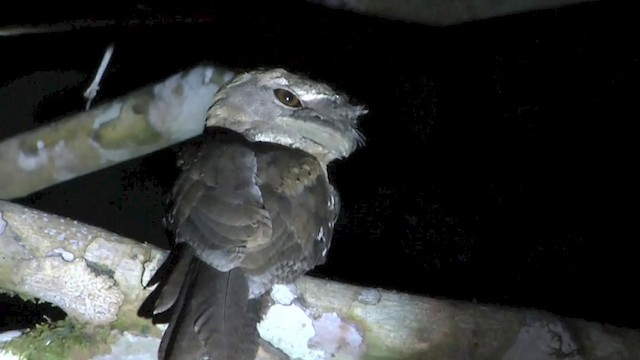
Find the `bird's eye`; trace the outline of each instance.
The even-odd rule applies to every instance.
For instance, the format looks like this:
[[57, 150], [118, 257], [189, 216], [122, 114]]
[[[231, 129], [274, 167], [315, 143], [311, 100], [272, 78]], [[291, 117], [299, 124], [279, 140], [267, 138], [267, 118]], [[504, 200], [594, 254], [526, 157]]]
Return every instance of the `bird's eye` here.
[[291, 92], [285, 89], [279, 88], [274, 90], [274, 94], [279, 101], [286, 106], [294, 108], [298, 108], [302, 107], [302, 104], [298, 97]]

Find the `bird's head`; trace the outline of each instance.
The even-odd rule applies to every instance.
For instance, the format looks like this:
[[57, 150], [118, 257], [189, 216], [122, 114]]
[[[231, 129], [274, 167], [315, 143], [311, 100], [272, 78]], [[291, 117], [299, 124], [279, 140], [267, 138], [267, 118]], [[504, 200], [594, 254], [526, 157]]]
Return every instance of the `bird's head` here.
[[357, 128], [359, 117], [367, 112], [365, 107], [351, 104], [345, 95], [338, 92], [326, 85], [288, 72], [282, 69], [249, 72], [239, 75], [218, 91], [214, 98], [214, 102], [208, 113], [206, 126], [224, 127], [237, 131], [253, 141], [271, 142], [300, 149], [313, 155], [326, 166], [332, 160], [349, 156], [364, 140]]

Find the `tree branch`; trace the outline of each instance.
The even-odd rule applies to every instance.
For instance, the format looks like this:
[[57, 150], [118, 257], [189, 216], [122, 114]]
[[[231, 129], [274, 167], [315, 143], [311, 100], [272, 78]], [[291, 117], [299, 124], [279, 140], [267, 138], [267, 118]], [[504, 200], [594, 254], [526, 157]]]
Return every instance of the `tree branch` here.
[[[616, 360], [637, 359], [640, 354], [640, 335], [638, 331], [611, 327], [579, 320], [559, 318], [551, 314], [532, 310], [500, 308], [467, 303], [432, 299], [379, 289], [366, 288], [303, 276], [296, 284], [275, 286], [258, 327], [263, 342], [259, 355], [260, 359], [283, 359], [282, 351], [294, 359], [360, 359], [480, 359], [527, 360], [531, 359]], [[26, 298], [36, 297], [51, 302], [65, 310], [74, 323], [118, 328], [117, 336], [112, 337], [108, 351], [119, 356], [135, 353], [154, 360], [163, 327], [152, 327], [150, 320], [137, 317], [137, 310], [150, 290], [142, 287], [166, 257], [166, 252], [147, 244], [142, 244], [96, 227], [0, 200], [0, 289], [17, 293]], [[12, 349], [10, 342], [2, 347]]]
[[10, 199], [23, 196], [46, 187], [158, 150], [200, 134], [203, 129], [207, 111], [217, 90], [232, 77], [233, 73], [225, 69], [208, 66], [199, 66], [185, 72], [179, 73], [161, 82], [140, 89], [129, 94], [86, 111], [63, 118], [49, 125], [0, 141], [0, 178], [2, 182], [0, 189], [0, 199]]
[[117, 320], [132, 323], [141, 322], [136, 313], [141, 302], [150, 292], [143, 287], [164, 257], [165, 252], [155, 247], [137, 242], [89, 225], [8, 202], [0, 201], [0, 253], [3, 259], [0, 263], [0, 289], [16, 293], [25, 298], [36, 297], [59, 306], [72, 318], [97, 325], [109, 324]]
[[390, 1], [383, 0], [308, 0], [315, 3], [321, 4], [331, 8], [339, 8], [370, 15], [433, 26], [445, 26], [515, 14], [531, 11], [558, 8], [565, 6], [595, 0], [529, 0], [509, 1], [503, 0], [499, 1], [493, 0], [451, 0], [447, 1], [437, 0]]

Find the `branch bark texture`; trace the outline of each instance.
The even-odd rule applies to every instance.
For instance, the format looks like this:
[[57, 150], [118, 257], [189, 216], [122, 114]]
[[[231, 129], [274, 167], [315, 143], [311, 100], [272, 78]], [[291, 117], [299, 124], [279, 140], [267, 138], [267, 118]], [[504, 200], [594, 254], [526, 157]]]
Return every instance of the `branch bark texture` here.
[[150, 153], [195, 136], [202, 132], [207, 111], [217, 90], [234, 75], [229, 70], [206, 66], [199, 66], [185, 72], [179, 73], [161, 82], [143, 88], [92, 109], [63, 118], [50, 125], [20, 134], [0, 142], [0, 199], [10, 199], [24, 196], [41, 189], [124, 161]]
[[[462, 302], [439, 300], [379, 289], [361, 287], [303, 276], [296, 284], [278, 285], [273, 290], [258, 327], [262, 341], [259, 359], [425, 359], [578, 360], [628, 360], [640, 358], [640, 332], [574, 319], [568, 319], [535, 310], [501, 308]], [[124, 330], [112, 345], [112, 354], [140, 352], [131, 342], [148, 345], [143, 358], [155, 359], [160, 331], [144, 332], [139, 329], [151, 327], [150, 320], [137, 317], [137, 310], [150, 291], [143, 286], [165, 258], [166, 251], [125, 238], [96, 227], [8, 202], [0, 202], [0, 288], [27, 297], [37, 297], [62, 307], [74, 321], [100, 326], [118, 324], [117, 329]], [[94, 358], [108, 359], [104, 354]]]

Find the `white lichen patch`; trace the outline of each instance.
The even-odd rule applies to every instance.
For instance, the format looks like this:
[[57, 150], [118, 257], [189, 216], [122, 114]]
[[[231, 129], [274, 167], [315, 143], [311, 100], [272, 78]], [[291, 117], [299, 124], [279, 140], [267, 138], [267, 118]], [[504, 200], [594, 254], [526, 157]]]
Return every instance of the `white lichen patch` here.
[[291, 359], [310, 360], [315, 360], [326, 359], [327, 357], [324, 351], [317, 349], [311, 349], [308, 345], [309, 340], [315, 336], [315, 331], [312, 320], [303, 309], [295, 305], [287, 305], [275, 304], [269, 308], [267, 313], [257, 327], [261, 337], [288, 355]]
[[589, 328], [589, 343], [592, 344], [594, 354], [604, 359], [609, 358], [614, 359], [619, 358], [621, 359], [630, 358], [629, 350], [626, 347], [623, 339], [619, 335], [615, 333], [615, 329], [612, 333], [608, 332], [609, 328], [599, 324], [593, 324], [593, 326]]
[[211, 67], [208, 67], [204, 69], [204, 83], [206, 84], [211, 82], [213, 78], [215, 71], [215, 69]]
[[32, 251], [34, 256], [46, 256], [55, 249], [62, 248], [71, 253], [76, 258], [80, 256], [86, 243], [83, 239], [89, 239], [91, 231], [88, 231], [89, 225], [73, 224], [62, 217], [29, 208], [16, 208], [14, 209], [9, 208], [5, 215], [5, 218], [11, 228], [16, 234], [21, 244]]
[[214, 94], [218, 91], [219, 85], [211, 81], [219, 70], [212, 67], [205, 66], [196, 68], [184, 73], [177, 74], [154, 86], [153, 91], [154, 98], [149, 107], [148, 119], [151, 125], [160, 132], [174, 138], [182, 138], [195, 135], [201, 132], [204, 126], [203, 122], [206, 118], [207, 109], [211, 106]]
[[13, 353], [4, 349], [2, 344], [11, 340], [18, 337], [22, 336], [24, 332], [20, 330], [13, 330], [0, 333], [0, 360], [18, 360], [21, 358]]
[[344, 321], [335, 313], [326, 313], [321, 315], [319, 319], [312, 321], [316, 334], [309, 342], [310, 347], [320, 349], [329, 354], [331, 359], [359, 359], [364, 352], [363, 338], [356, 327], [351, 323]]
[[48, 163], [49, 153], [45, 150], [41, 150], [34, 154], [29, 153], [24, 151], [18, 151], [17, 164], [21, 170], [31, 171], [40, 168]]
[[4, 219], [2, 215], [2, 212], [0, 212], [0, 235], [4, 233], [5, 229], [6, 229], [7, 223]]
[[502, 360], [552, 360], [556, 359], [581, 360], [584, 358], [578, 353], [578, 347], [572, 336], [568, 330], [562, 323], [555, 321], [550, 322], [546, 321], [536, 321], [522, 328], [519, 333], [512, 347], [503, 355]]
[[121, 336], [119, 336], [115, 343], [111, 346], [112, 350], [110, 354], [97, 356], [92, 359], [95, 360], [119, 360], [123, 359], [132, 360], [153, 360], [157, 359], [157, 355], [160, 339], [152, 337], [133, 335], [125, 331]]
[[47, 256], [53, 256], [58, 255], [64, 260], [68, 262], [73, 261], [75, 258], [74, 254], [62, 248], [56, 248], [51, 251]]
[[118, 118], [120, 115], [123, 105], [124, 104], [120, 101], [110, 103], [107, 108], [101, 110], [99, 114], [95, 118], [94, 123], [92, 127], [93, 129], [97, 129], [101, 127], [105, 123]]
[[57, 180], [62, 181], [74, 178], [79, 174], [76, 169], [78, 162], [78, 157], [76, 152], [73, 148], [73, 143], [68, 143], [63, 140], [59, 140], [55, 145], [50, 153], [50, 161], [56, 165], [52, 168], [53, 172], [53, 175]]
[[298, 292], [295, 284], [277, 284], [272, 287], [270, 296], [276, 303], [284, 305], [290, 305], [298, 296]]
[[20, 360], [20, 357], [16, 355], [2, 349], [0, 349], [0, 360]]
[[366, 289], [362, 289], [358, 295], [357, 300], [359, 302], [366, 305], [375, 305], [379, 303], [381, 299], [381, 295], [379, 291], [377, 289], [371, 288], [364, 288]]
[[[75, 171], [69, 170], [77, 166], [77, 158], [75, 152], [70, 148], [69, 143], [61, 139], [53, 144], [46, 145], [42, 140], [37, 140], [36, 145], [37, 151], [27, 148], [25, 150], [25, 145], [21, 145], [22, 148], [17, 152], [17, 164], [22, 170], [31, 171], [45, 167], [50, 167], [53, 176], [59, 180], [65, 180], [77, 176]], [[29, 142], [24, 143], [29, 145]]]
[[22, 330], [10, 330], [12, 331], [7, 331], [0, 333], [0, 343], [6, 342], [20, 336], [24, 333]]
[[98, 276], [89, 268], [83, 259], [77, 259], [69, 263], [59, 257], [48, 257], [21, 261], [16, 262], [15, 277], [13, 281], [21, 286], [26, 293], [38, 294], [41, 299], [59, 306], [70, 316], [80, 321], [96, 324], [105, 324], [115, 321], [124, 297], [115, 284], [114, 280], [106, 276]]

